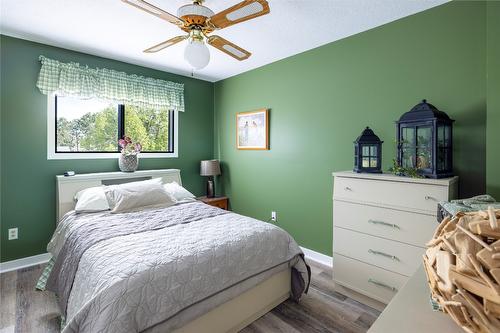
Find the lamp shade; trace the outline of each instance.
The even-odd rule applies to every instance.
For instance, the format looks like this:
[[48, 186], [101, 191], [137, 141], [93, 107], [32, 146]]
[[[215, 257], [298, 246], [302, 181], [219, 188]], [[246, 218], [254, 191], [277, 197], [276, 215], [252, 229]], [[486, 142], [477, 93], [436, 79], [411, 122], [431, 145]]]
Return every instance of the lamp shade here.
[[218, 160], [203, 160], [202, 162], [201, 160], [200, 171], [200, 175], [203, 176], [214, 176], [219, 175], [221, 174], [220, 165]]

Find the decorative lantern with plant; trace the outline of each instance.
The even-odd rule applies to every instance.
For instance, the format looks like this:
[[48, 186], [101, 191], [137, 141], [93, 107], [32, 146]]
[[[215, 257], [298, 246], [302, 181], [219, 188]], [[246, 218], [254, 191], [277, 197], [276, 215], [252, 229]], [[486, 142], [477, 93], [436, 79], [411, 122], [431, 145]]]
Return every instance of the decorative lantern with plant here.
[[398, 153], [397, 158], [391, 171], [397, 174], [408, 176], [420, 176], [432, 178], [443, 178], [453, 176], [452, 139], [452, 126], [454, 120], [450, 119], [448, 115], [425, 100], [415, 106], [408, 112], [402, 115], [400, 119], [396, 122], [397, 132], [397, 139]]
[[134, 143], [130, 137], [125, 136], [121, 139], [117, 141], [120, 148], [119, 167], [122, 172], [133, 172], [137, 170], [138, 166], [138, 154], [141, 152], [142, 148], [141, 144], [138, 142]]

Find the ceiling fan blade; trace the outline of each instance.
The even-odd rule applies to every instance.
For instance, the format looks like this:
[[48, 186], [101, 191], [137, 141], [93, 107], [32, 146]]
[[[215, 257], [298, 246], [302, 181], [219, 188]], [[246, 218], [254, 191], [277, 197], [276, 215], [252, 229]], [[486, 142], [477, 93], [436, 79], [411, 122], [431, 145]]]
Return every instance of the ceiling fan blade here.
[[250, 57], [251, 53], [234, 44], [219, 36], [214, 35], [207, 38], [207, 43], [234, 58], [241, 61], [246, 59]]
[[167, 21], [178, 26], [183, 27], [184, 25], [184, 21], [174, 15], [171, 14], [145, 1], [141, 0], [122, 0], [123, 2], [149, 13]]
[[149, 48], [143, 51], [143, 52], [148, 53], [154, 53], [164, 49], [189, 38], [189, 34], [184, 36], [177, 36], [160, 43]]
[[260, 16], [270, 13], [269, 3], [265, 0], [245, 0], [241, 2], [214, 15], [210, 19], [210, 23], [216, 28], [221, 29], [244, 21]]

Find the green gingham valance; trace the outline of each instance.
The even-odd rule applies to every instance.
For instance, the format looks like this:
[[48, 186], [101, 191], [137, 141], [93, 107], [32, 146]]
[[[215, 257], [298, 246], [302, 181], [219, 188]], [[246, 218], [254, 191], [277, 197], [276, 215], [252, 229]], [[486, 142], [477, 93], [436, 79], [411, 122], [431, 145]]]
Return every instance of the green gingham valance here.
[[130, 75], [123, 72], [101, 68], [90, 68], [86, 66], [82, 66], [78, 63], [66, 63], [40, 56], [40, 60], [42, 65], [36, 85], [43, 94], [50, 94], [55, 93], [66, 96], [72, 96], [86, 99], [93, 98], [138, 106], [159, 109], [169, 109], [179, 111], [184, 111], [184, 88], [183, 84], [135, 75]]

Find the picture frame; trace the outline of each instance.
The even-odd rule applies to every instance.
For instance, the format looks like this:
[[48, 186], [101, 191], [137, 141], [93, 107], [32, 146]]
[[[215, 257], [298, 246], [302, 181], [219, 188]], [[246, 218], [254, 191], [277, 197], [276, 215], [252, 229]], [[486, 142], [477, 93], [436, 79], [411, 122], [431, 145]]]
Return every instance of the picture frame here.
[[269, 109], [258, 109], [258, 110], [236, 113], [236, 145], [238, 150], [269, 150]]

